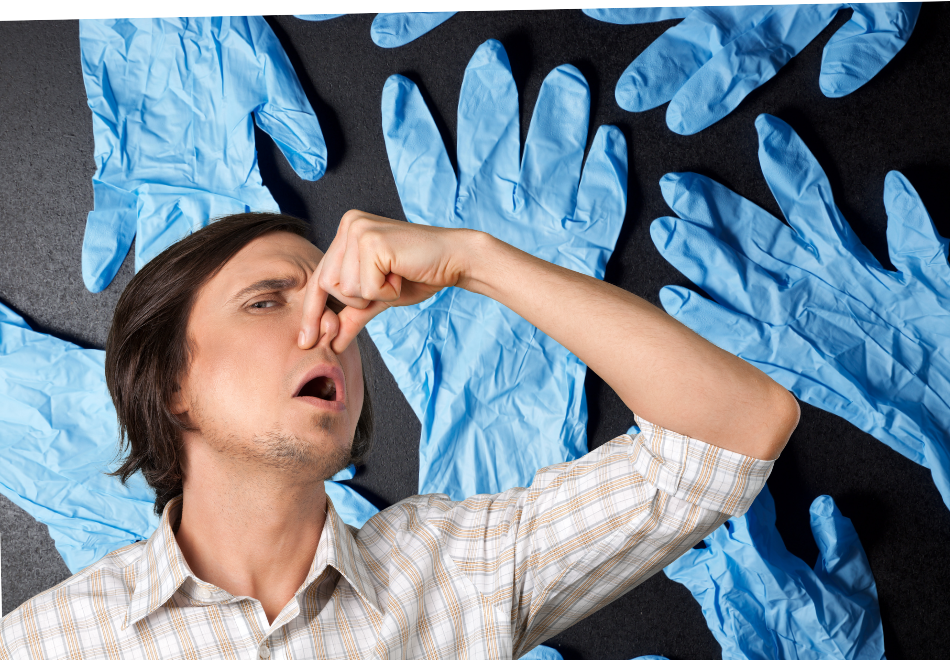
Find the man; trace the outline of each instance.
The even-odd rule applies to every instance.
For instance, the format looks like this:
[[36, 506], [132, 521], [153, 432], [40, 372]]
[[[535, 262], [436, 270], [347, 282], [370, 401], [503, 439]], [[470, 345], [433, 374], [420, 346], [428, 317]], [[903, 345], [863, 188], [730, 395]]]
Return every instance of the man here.
[[[607, 283], [548, 264], [480, 232], [413, 225], [350, 211], [325, 255], [305, 239], [307, 225], [284, 216], [246, 214], [222, 219], [168, 249], [135, 276], [119, 301], [107, 347], [107, 378], [130, 453], [119, 476], [141, 470], [155, 490], [163, 524], [149, 540], [121, 549], [15, 610], [0, 626], [0, 658], [69, 657], [148, 658], [310, 657], [515, 658], [649, 578], [731, 516], [747, 510], [798, 421], [798, 405], [787, 392], [747, 363], [713, 346], [650, 304]], [[359, 530], [343, 525], [325, 495], [322, 481], [365, 451], [368, 425], [363, 413], [365, 394], [356, 336], [369, 320], [390, 306], [416, 304], [448, 285], [462, 287], [502, 303], [568, 348], [600, 375], [637, 414], [642, 433], [615, 439], [579, 460], [539, 470], [531, 486], [454, 502], [436, 494], [411, 497], [380, 513]]]

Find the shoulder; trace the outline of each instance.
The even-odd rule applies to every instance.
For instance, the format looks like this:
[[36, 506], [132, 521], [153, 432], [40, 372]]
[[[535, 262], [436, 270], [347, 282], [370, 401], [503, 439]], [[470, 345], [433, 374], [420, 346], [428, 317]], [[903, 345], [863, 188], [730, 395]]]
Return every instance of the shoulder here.
[[67, 637], [79, 629], [101, 626], [103, 614], [107, 620], [124, 619], [134, 587], [135, 563], [144, 553], [145, 543], [140, 542], [116, 550], [62, 582], [25, 602], [0, 620], [0, 658], [54, 657], [59, 655], [54, 649], [68, 649]]
[[408, 497], [372, 516], [356, 533], [357, 540], [362, 543], [377, 543], [384, 538], [393, 542], [405, 537], [418, 534], [429, 525], [430, 518], [452, 503], [447, 496], [439, 494], [427, 494]]

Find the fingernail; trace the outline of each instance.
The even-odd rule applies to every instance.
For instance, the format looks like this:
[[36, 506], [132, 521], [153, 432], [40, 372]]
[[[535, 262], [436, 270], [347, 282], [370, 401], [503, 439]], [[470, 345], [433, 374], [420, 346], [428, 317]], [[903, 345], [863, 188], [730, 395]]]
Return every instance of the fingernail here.
[[305, 345], [306, 339], [306, 335], [305, 331], [301, 330], [298, 336], [298, 345], [302, 346]]

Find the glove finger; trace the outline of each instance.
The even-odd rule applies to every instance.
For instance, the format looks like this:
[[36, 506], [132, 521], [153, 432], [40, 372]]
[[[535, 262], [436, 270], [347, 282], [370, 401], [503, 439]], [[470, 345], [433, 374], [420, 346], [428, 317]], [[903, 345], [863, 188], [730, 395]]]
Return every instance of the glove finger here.
[[831, 37], [823, 52], [819, 82], [821, 91], [828, 97], [837, 98], [850, 94], [876, 75], [907, 42], [915, 26], [920, 10], [920, 3], [907, 3], [852, 4], [854, 11], [853, 17]]
[[[327, 156], [326, 144], [318, 121], [290, 61], [273, 31], [261, 16], [244, 17], [253, 42], [252, 46], [257, 61], [261, 62], [264, 100], [255, 110], [256, 124], [271, 136], [300, 178], [311, 181], [319, 179], [326, 172]], [[233, 18], [232, 26], [242, 19]]]
[[382, 121], [384, 137], [392, 172], [404, 211], [411, 222], [428, 225], [447, 226], [454, 216], [453, 212], [457, 182], [440, 134], [416, 85], [402, 75], [393, 75], [385, 83], [382, 98]]
[[780, 279], [788, 281], [800, 279], [802, 273], [799, 267], [814, 260], [812, 255], [791, 229], [761, 208], [725, 187], [704, 176], [691, 173], [670, 173], [660, 180], [661, 191], [668, 205], [680, 217], [709, 229], [716, 238], [752, 260]]
[[477, 186], [483, 194], [487, 192], [484, 186], [495, 192], [495, 199], [511, 199], [512, 190], [518, 177], [518, 162], [520, 147], [518, 96], [505, 48], [493, 38], [480, 46], [468, 64], [460, 95], [458, 114], [458, 141], [459, 197], [466, 197], [479, 179]]
[[686, 17], [694, 9], [690, 7], [669, 7], [647, 8], [638, 8], [598, 9], [586, 8], [582, 10], [587, 16], [603, 22], [626, 25], [650, 23]]
[[[878, 262], [862, 244], [835, 205], [830, 184], [822, 168], [803, 142], [787, 123], [764, 113], [757, 118], [756, 127], [759, 137], [759, 158], [762, 171], [772, 193], [785, 216], [803, 244], [810, 246], [815, 258], [810, 260], [816, 269], [841, 269], [831, 281], [849, 282], [854, 276], [855, 261], [866, 268], [882, 270]], [[836, 262], [832, 257], [838, 255], [845, 258]]]
[[584, 167], [577, 197], [577, 205], [573, 219], [569, 224], [571, 232], [596, 251], [596, 260], [590, 258], [588, 250], [577, 256], [572, 264], [558, 264], [602, 279], [607, 261], [615, 246], [625, 215], [627, 196], [628, 156], [624, 135], [614, 126], [601, 126], [596, 134]]
[[135, 195], [95, 179], [93, 183], [95, 206], [95, 210], [89, 212], [85, 228], [81, 260], [83, 280], [88, 290], [94, 293], [100, 292], [110, 284], [129, 250], [136, 232], [137, 221], [136, 200]]
[[839, 5], [772, 6], [765, 17], [752, 28], [738, 35], [713, 54], [691, 78], [676, 92], [667, 111], [667, 123], [670, 129], [681, 135], [691, 135], [717, 122], [735, 109], [750, 92], [769, 80], [789, 60], [800, 52], [833, 18]]
[[890, 171], [885, 178], [884, 202], [888, 218], [887, 235], [890, 259], [897, 270], [921, 281], [938, 291], [946, 291], [950, 281], [950, 267], [948, 263], [948, 240], [939, 235], [928, 212], [910, 182], [900, 172]]
[[811, 529], [819, 550], [819, 555], [815, 567], [815, 573], [824, 583], [835, 586], [841, 593], [852, 598], [862, 592], [871, 597], [876, 609], [876, 587], [867, 558], [852, 522], [841, 514], [832, 498], [825, 494], [815, 499], [809, 508]]
[[778, 323], [789, 315], [780, 293], [783, 288], [773, 275], [721, 240], [708, 228], [689, 221], [671, 217], [655, 219], [650, 228], [652, 238], [663, 257], [716, 300], [741, 313], [772, 323]]
[[374, 18], [371, 28], [371, 38], [376, 45], [385, 48], [395, 48], [406, 44], [429, 32], [454, 16], [456, 12], [415, 12], [411, 13], [380, 13]]
[[775, 342], [773, 338], [774, 328], [749, 316], [730, 309], [728, 302], [721, 304], [709, 300], [694, 292], [682, 287], [674, 286], [664, 286], [660, 292], [660, 300], [666, 312], [688, 327], [719, 347], [754, 364], [760, 363], [770, 357], [769, 349]]
[[340, 17], [347, 14], [296, 14], [295, 17], [299, 19], [315, 22], [325, 21]]
[[621, 107], [629, 111], [638, 112], [648, 110], [670, 101], [697, 71], [727, 44], [756, 25], [767, 13], [769, 7], [707, 7], [690, 12], [683, 21], [669, 29], [649, 46], [631, 63], [620, 77], [615, 90], [616, 100]]
[[548, 212], [552, 222], [559, 223], [572, 216], [576, 206], [578, 185], [589, 123], [590, 92], [587, 83], [581, 72], [571, 65], [562, 65], [553, 70], [545, 79], [541, 87], [527, 135], [515, 197], [516, 209], [533, 202]]

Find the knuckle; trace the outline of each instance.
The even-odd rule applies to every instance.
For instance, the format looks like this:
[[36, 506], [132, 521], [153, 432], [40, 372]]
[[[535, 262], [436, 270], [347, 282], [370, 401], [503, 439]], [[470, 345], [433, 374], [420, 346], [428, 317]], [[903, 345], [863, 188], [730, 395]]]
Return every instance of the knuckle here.
[[359, 240], [360, 249], [379, 250], [384, 247], [384, 242], [382, 233], [376, 229], [369, 229], [360, 234]]
[[325, 291], [329, 290], [329, 289], [333, 284], [331, 277], [328, 271], [322, 271], [317, 280], [319, 287]]
[[361, 211], [355, 209], [351, 209], [344, 213], [341, 220], [341, 224], [346, 223], [347, 225], [351, 225], [356, 222], [360, 220], [365, 218], [365, 214]]

